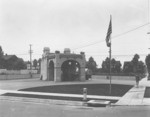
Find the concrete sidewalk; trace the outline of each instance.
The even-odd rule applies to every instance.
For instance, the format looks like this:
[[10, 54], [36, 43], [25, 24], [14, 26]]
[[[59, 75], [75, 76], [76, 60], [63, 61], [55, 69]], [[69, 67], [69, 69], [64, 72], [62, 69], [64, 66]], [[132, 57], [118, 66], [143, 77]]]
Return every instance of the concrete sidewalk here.
[[134, 86], [132, 89], [131, 89], [121, 98], [120, 99], [115, 105], [150, 105], [150, 98], [145, 98], [144, 95], [146, 87], [150, 87], [150, 80], [147, 80], [147, 76], [146, 78], [143, 78], [139, 83], [139, 87]]

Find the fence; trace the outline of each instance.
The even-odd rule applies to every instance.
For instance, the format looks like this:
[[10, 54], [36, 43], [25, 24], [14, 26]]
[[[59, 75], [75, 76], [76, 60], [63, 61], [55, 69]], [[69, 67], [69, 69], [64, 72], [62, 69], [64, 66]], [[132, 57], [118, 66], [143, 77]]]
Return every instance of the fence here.
[[[112, 76], [112, 78], [111, 76], [112, 80], [135, 80], [135, 77], [133, 76]], [[92, 78], [95, 79], [108, 79], [109, 80], [107, 76], [108, 75], [93, 75]]]
[[12, 70], [0, 69], [0, 75], [21, 75], [33, 73], [31, 74], [37, 74], [37, 70]]
[[32, 78], [30, 74], [8, 74], [6, 75], [0, 75], [0, 80], [9, 80], [22, 79], [36, 78], [40, 78], [40, 74], [32, 74]]
[[[134, 76], [134, 74], [132, 73], [111, 73], [112, 76]], [[98, 75], [105, 76], [110, 74], [108, 73], [96, 73], [93, 75]]]

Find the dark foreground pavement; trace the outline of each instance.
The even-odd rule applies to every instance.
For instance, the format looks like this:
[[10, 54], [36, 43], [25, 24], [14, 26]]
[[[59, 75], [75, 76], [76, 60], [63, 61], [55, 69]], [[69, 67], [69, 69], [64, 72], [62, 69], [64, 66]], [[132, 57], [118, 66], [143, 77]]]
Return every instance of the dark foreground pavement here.
[[29, 102], [22, 102], [6, 100], [1, 100], [0, 103], [0, 117], [149, 117], [150, 113], [150, 106], [124, 106], [106, 107], [100, 107], [94, 108], [90, 107], [78, 106], [58, 105], [49, 104], [45, 104]]

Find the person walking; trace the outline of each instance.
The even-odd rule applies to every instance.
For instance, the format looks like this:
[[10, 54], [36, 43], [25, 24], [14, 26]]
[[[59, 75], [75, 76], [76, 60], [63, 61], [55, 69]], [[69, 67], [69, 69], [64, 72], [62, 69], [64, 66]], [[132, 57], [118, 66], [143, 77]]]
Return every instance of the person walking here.
[[138, 89], [139, 85], [140, 77], [137, 73], [135, 77], [136, 79], [136, 86]]

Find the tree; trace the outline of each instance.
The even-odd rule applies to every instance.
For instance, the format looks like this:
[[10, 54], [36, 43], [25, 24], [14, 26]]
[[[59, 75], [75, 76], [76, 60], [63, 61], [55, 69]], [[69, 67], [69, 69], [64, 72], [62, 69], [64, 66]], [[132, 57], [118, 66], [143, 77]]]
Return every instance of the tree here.
[[40, 73], [41, 69], [41, 58], [39, 58], [38, 60], [39, 70], [38, 68], [38, 73]]
[[136, 73], [137, 73], [137, 69], [140, 56], [137, 54], [135, 54], [131, 62], [132, 62], [133, 66], [133, 72]]
[[35, 58], [33, 61], [33, 68], [34, 66], [36, 70], [38, 63], [38, 62]]
[[38, 61], [39, 66], [41, 66], [41, 58], [39, 58]]
[[15, 55], [6, 55], [2, 58], [4, 58], [4, 68], [8, 70], [16, 70], [25, 69], [26, 67], [26, 65], [24, 61], [22, 60], [24, 59], [19, 58]]
[[133, 73], [133, 65], [131, 61], [126, 62], [128, 61], [124, 62], [123, 71], [125, 73], [129, 73], [127, 74]]
[[24, 59], [18, 58], [15, 63], [13, 67], [14, 70], [17, 70], [26, 69], [26, 65], [24, 61], [22, 60]]
[[1, 46], [0, 47], [0, 58], [2, 58], [4, 54]]
[[[111, 72], [114, 73], [120, 73], [121, 71], [121, 62], [120, 61], [116, 61], [113, 57], [111, 60]], [[106, 73], [109, 73], [110, 69], [110, 59], [108, 57], [105, 59], [106, 60], [102, 62], [102, 71]]]
[[93, 57], [90, 57], [86, 64], [86, 67], [92, 71], [94, 73], [95, 73], [97, 69], [97, 65]]
[[133, 73], [131, 74], [135, 73], [133, 74], [139, 74], [144, 75], [145, 73], [146, 66], [145, 66], [144, 62], [140, 61], [139, 60], [140, 56], [137, 54], [135, 54], [132, 60], [127, 62], [124, 62], [123, 72], [126, 73]]
[[146, 66], [143, 61], [139, 61], [138, 64], [137, 68], [137, 72], [141, 74], [145, 74], [146, 72]]
[[102, 71], [106, 73], [109, 73], [110, 67], [110, 59], [108, 57], [105, 59], [106, 60], [102, 62]]
[[4, 55], [1, 45], [0, 47], [0, 69], [3, 69], [4, 67], [4, 62], [3, 53]]
[[18, 57], [14, 55], [6, 55], [4, 56], [5, 62], [4, 67], [6, 68], [4, 69], [10, 70], [14, 70], [15, 68], [16, 61], [18, 60]]
[[116, 73], [120, 73], [122, 71], [121, 67], [122, 65], [120, 61], [116, 61], [115, 67], [115, 71]]
[[5, 56], [1, 46], [0, 47], [0, 69], [16, 70], [25, 69], [26, 67], [26, 66], [23, 60], [24, 59], [19, 58], [15, 55], [9, 55], [5, 54]]
[[148, 73], [148, 78], [150, 81], [150, 55], [149, 53], [146, 57], [145, 61]]

